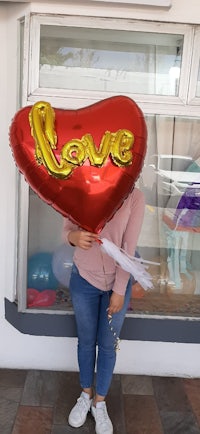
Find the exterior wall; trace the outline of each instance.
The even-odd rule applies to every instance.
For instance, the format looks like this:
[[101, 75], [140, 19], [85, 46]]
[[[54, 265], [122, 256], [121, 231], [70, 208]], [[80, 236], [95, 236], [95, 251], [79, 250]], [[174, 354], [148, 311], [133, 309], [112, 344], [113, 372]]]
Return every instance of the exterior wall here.
[[200, 24], [200, 19], [199, 9], [200, 7], [199, 0], [191, 0], [188, 5], [188, 0], [172, 0], [172, 5], [170, 9], [162, 8], [141, 7], [128, 4], [123, 1], [120, 3], [109, 3], [109, 4], [102, 2], [102, 4], [91, 1], [76, 1], [70, 0], [66, 2], [58, 2], [46, 4], [44, 3], [31, 3], [30, 7], [32, 12], [39, 12], [43, 13], [48, 12], [59, 14], [66, 13], [74, 13], [78, 15], [87, 15], [88, 13], [93, 16], [128, 18], [126, 17], [142, 20], [148, 20], [181, 23], [187, 23]]
[[[0, 97], [1, 164], [0, 175], [0, 193], [1, 201], [0, 224], [0, 337], [1, 344], [0, 355], [0, 367], [60, 370], [77, 370], [76, 351], [76, 338], [64, 338], [42, 337], [23, 335], [13, 328], [4, 318], [4, 297], [12, 298], [14, 292], [16, 263], [15, 265], [17, 233], [16, 229], [17, 213], [17, 173], [9, 147], [9, 126], [12, 118], [17, 109], [17, 57], [18, 53], [17, 38], [18, 27], [17, 22], [18, 18], [29, 12], [75, 13], [115, 17], [130, 17], [138, 19], [144, 19], [179, 22], [200, 23], [200, 9], [199, 0], [191, 0], [189, 9], [187, 0], [173, 0], [173, 5], [171, 9], [162, 11], [135, 7], [117, 5], [112, 7], [105, 4], [101, 7], [94, 5], [89, 6], [89, 2], [79, 2], [78, 6], [73, 1], [63, 4], [53, 3], [32, 3], [28, 5], [17, 3], [11, 3], [0, 5], [0, 38], [1, 42]], [[200, 377], [199, 359], [200, 355], [200, 346], [196, 344], [184, 344], [152, 342], [122, 341], [115, 372], [138, 374], [155, 375], [170, 375]]]

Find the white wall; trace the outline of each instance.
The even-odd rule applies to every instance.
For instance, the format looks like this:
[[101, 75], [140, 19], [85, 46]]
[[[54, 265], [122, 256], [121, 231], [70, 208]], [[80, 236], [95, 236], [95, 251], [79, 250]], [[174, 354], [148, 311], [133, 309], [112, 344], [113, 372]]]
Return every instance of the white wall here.
[[[4, 296], [12, 297], [15, 281], [16, 233], [17, 205], [17, 181], [15, 165], [11, 155], [8, 133], [11, 120], [17, 109], [17, 37], [17, 19], [30, 10], [34, 11], [62, 13], [81, 13], [86, 14], [88, 10], [87, 4], [79, 6], [73, 5], [70, 9], [70, 4], [61, 5], [56, 3], [49, 4], [34, 4], [29, 5], [14, 3], [0, 5], [0, 33], [1, 47], [0, 90], [0, 125], [1, 137], [0, 148], [1, 152], [0, 167], [0, 196], [1, 200], [0, 225], [0, 340], [0, 367], [15, 368], [30, 368], [64, 370], [77, 370], [76, 353], [76, 339], [68, 338], [38, 337], [21, 334], [10, 325], [4, 318]], [[193, 344], [173, 344], [169, 343], [122, 341], [115, 372], [138, 374], [161, 375], [200, 376], [200, 346]], [[188, 9], [188, 0], [173, 0], [174, 5], [169, 12], [154, 10], [125, 7], [112, 8], [108, 6], [101, 12], [105, 17], [106, 11], [109, 16], [122, 16], [126, 14], [130, 17], [190, 22], [200, 22], [200, 9], [199, 0], [191, 0]], [[98, 6], [92, 5], [89, 14], [98, 14], [100, 10]]]
[[[6, 97], [6, 8], [2, 6], [0, 8], [0, 39], [3, 43], [2, 44], [1, 58], [0, 79], [0, 100], [1, 102], [0, 107], [0, 111], [1, 139], [0, 144], [1, 156], [5, 152], [7, 155], [6, 148], [7, 143], [6, 136], [6, 114], [7, 110]], [[0, 239], [1, 243], [0, 244], [0, 265], [1, 263], [0, 272], [0, 277], [1, 293], [5, 286], [4, 274], [5, 264], [5, 254], [4, 256], [5, 248], [5, 239], [4, 234], [6, 223], [6, 214], [4, 206], [7, 203], [6, 198], [7, 193], [4, 182], [5, 170], [6, 154], [1, 161], [0, 180], [0, 193], [1, 201], [0, 224], [1, 237]]]
[[49, 12], [59, 14], [72, 12], [78, 15], [88, 15], [88, 9], [91, 16], [95, 16], [127, 18], [131, 18], [147, 20], [171, 22], [184, 23], [200, 23], [200, 15], [199, 11], [200, 7], [199, 0], [176, 0], [172, 0], [172, 4], [171, 9], [154, 7], [141, 7], [128, 4], [123, 0], [119, 3], [111, 3], [107, 4], [103, 2], [102, 4], [90, 0], [86, 1], [82, 0], [76, 1], [71, 0], [56, 2], [51, 1], [48, 4], [44, 3], [37, 3], [32, 2], [30, 7], [32, 11], [36, 11], [44, 13]]

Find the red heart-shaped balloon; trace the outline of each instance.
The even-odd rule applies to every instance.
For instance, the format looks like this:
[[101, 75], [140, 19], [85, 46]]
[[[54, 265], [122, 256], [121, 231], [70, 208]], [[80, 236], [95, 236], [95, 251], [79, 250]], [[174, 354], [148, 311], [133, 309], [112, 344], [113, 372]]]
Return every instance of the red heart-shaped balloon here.
[[[132, 157], [131, 163], [124, 165], [113, 160], [111, 153], [106, 154], [106, 158], [103, 164], [96, 163], [87, 157], [73, 169], [68, 177], [64, 177], [62, 173], [57, 176], [44, 162], [44, 158], [36, 158], [37, 149], [29, 121], [32, 107], [26, 107], [17, 112], [10, 127], [10, 142], [14, 157], [18, 167], [33, 190], [46, 202], [64, 216], [68, 217], [84, 229], [98, 233], [121, 205], [133, 188], [142, 168], [146, 150], [146, 140], [147, 136], [145, 120], [141, 110], [133, 100], [124, 96], [115, 96], [78, 110], [72, 110], [54, 109], [55, 117], [55, 128], [57, 136], [56, 148], [52, 151], [59, 166], [60, 157], [65, 144], [77, 142], [79, 150], [83, 148], [84, 138], [90, 136], [98, 152], [104, 136], [106, 132], [115, 133], [120, 130], [127, 130], [134, 135], [134, 143], [131, 149]], [[73, 160], [75, 154], [73, 150], [70, 155]], [[42, 141], [45, 133], [40, 136]], [[123, 158], [123, 151], [120, 156]]]
[[45, 307], [51, 306], [55, 303], [56, 299], [56, 291], [52, 290], [47, 290], [41, 291], [41, 292], [36, 290], [37, 293], [33, 294], [33, 289], [29, 288], [27, 290], [27, 304], [29, 308], [34, 307], [47, 306]]

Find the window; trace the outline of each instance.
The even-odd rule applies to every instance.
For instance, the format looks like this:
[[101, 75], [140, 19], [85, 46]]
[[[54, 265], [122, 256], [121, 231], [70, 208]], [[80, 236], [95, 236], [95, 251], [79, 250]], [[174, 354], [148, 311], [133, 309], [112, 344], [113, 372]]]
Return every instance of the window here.
[[146, 199], [146, 207], [144, 223], [139, 242], [139, 251], [142, 257], [158, 263], [149, 266], [149, 271], [153, 278], [154, 290], [141, 294], [141, 298], [133, 298], [133, 308], [135, 312], [155, 314], [182, 316], [199, 316], [200, 310], [200, 292], [199, 288], [200, 264], [199, 248], [200, 234], [200, 164], [198, 138], [200, 131], [200, 119], [194, 118], [172, 117], [165, 117], [157, 115], [146, 118], [149, 133], [148, 152], [139, 182], [140, 188], [144, 191]]
[[155, 102], [162, 107], [164, 101], [175, 105], [180, 104], [183, 108], [187, 99], [191, 57], [191, 46], [193, 34], [193, 29], [189, 26], [142, 22], [120, 19], [106, 19], [87, 17], [57, 17], [38, 15], [32, 15], [30, 32], [35, 36], [30, 38], [28, 88], [28, 94], [24, 95], [25, 99], [33, 102], [40, 98], [53, 99], [59, 107], [67, 107], [74, 108], [87, 105], [95, 101], [117, 94], [125, 94], [143, 103], [150, 103]]
[[[198, 115], [198, 73], [200, 52], [194, 62], [192, 46], [197, 43], [198, 35], [191, 26], [141, 22], [122, 19], [106, 20], [90, 17], [64, 17], [33, 15], [30, 19], [30, 39], [29, 56], [24, 68], [28, 91], [24, 86], [23, 93], [23, 105], [30, 104], [42, 99], [48, 101], [55, 107], [75, 109], [116, 94], [124, 94], [134, 99], [140, 106], [145, 114], [148, 131], [148, 149], [143, 172], [138, 182], [139, 187], [144, 191], [147, 203], [143, 228], [138, 245], [138, 252], [143, 258], [160, 265], [151, 264], [149, 269], [154, 285], [153, 291], [133, 293], [133, 300], [128, 315], [149, 315], [198, 317], [200, 312], [199, 227], [199, 144], [200, 122]], [[71, 311], [68, 283], [72, 261], [73, 249], [63, 245], [62, 236], [63, 217], [40, 200], [21, 178], [21, 195], [18, 282], [18, 306], [21, 311], [32, 308], [62, 311]], [[186, 196], [191, 199], [191, 204], [186, 207], [185, 215], [180, 215], [180, 202]], [[45, 295], [53, 298], [49, 306], [45, 305]], [[35, 295], [40, 295], [38, 304], [33, 302]], [[195, 89], [195, 97], [192, 99], [191, 89]]]
[[183, 42], [183, 35], [174, 35], [117, 30], [79, 28], [78, 32], [76, 27], [66, 27], [41, 25], [40, 42], [40, 61], [39, 88], [54, 88], [85, 91], [92, 91], [133, 94], [169, 95], [178, 96], [179, 82], [181, 67]]

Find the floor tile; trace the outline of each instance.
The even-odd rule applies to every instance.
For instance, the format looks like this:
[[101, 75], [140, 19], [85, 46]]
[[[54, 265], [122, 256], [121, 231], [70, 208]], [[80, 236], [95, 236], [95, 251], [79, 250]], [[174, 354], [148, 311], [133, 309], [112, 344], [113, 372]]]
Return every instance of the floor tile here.
[[160, 418], [157, 406], [155, 400], [152, 396], [147, 396], [123, 395], [124, 402], [124, 406], [126, 426], [126, 434], [164, 434], [162, 427]]
[[60, 373], [56, 372], [48, 371], [30, 370], [27, 375], [21, 402], [22, 405], [35, 406], [42, 406], [53, 407], [55, 403], [56, 398], [59, 384]]
[[200, 379], [183, 379], [184, 388], [185, 388], [191, 407], [197, 419], [199, 426], [200, 424]]
[[14, 423], [15, 419], [22, 393], [22, 388], [3, 386], [1, 386], [0, 389], [0, 433], [5, 434], [10, 434], [12, 430]]
[[[200, 434], [200, 379], [186, 379], [171, 377], [157, 377], [115, 374], [106, 400], [109, 414], [114, 425], [114, 434]], [[78, 372], [52, 372], [54, 371], [0, 369], [0, 434], [95, 434], [95, 422], [90, 412], [83, 427], [75, 429], [69, 426], [67, 419], [70, 411], [80, 394], [79, 376]]]
[[6, 432], [10, 433], [14, 424], [15, 419], [18, 408], [18, 402], [17, 402], [11, 398], [10, 400], [8, 396], [6, 396], [0, 398], [0, 433], [5, 434]]
[[52, 429], [52, 433], [50, 434], [66, 434], [70, 433], [79, 434], [94, 434], [95, 430], [95, 423], [93, 418], [90, 412], [89, 411], [86, 421], [82, 427], [76, 429], [70, 426], [68, 423], [67, 417], [65, 417], [65, 422], [62, 424], [54, 424]]
[[152, 395], [154, 394], [151, 377], [145, 376], [126, 375], [122, 375], [122, 393], [124, 394], [145, 395]]
[[107, 410], [113, 424], [114, 433], [117, 434], [126, 434], [125, 422], [124, 407], [121, 384], [121, 376], [117, 375], [114, 375], [106, 401], [107, 403]]
[[191, 412], [185, 412], [165, 411], [161, 411], [160, 414], [163, 427], [164, 431], [165, 434], [200, 434], [200, 428], [199, 428], [194, 416]]
[[23, 391], [23, 389], [22, 388], [8, 387], [0, 387], [0, 400], [5, 400], [12, 401], [18, 403], [20, 402]]
[[27, 373], [27, 371], [25, 370], [20, 370], [4, 369], [0, 369], [0, 388], [1, 386], [8, 387], [23, 387], [24, 385]]
[[52, 423], [53, 417], [53, 410], [50, 408], [43, 408], [24, 406], [20, 406], [17, 415], [15, 423], [12, 434], [51, 434]]
[[177, 411], [181, 412], [190, 411], [190, 405], [184, 388], [182, 383], [179, 378], [169, 377], [154, 377], [152, 380], [154, 390], [154, 394], [156, 399], [159, 410], [172, 411], [176, 412]]
[[95, 432], [95, 426], [93, 421], [92, 423], [88, 417], [87, 421], [82, 427], [78, 428], [75, 429], [75, 428], [69, 426], [68, 424], [64, 425], [54, 425], [52, 430], [51, 434], [71, 434], [69, 433], [76, 434], [94, 434]]
[[67, 419], [70, 412], [81, 392], [79, 381], [79, 377], [78, 373], [72, 372], [64, 372], [60, 373], [58, 389], [57, 398], [55, 403], [54, 414], [54, 424], [65, 425]]
[[9, 426], [5, 427], [2, 428], [0, 425], [0, 432], [3, 434], [12, 434], [12, 426], [7, 425]]

